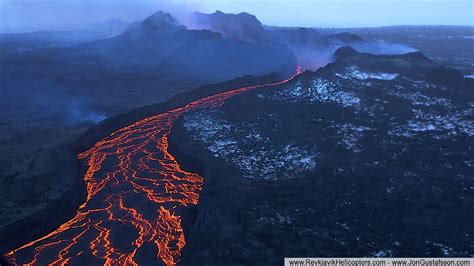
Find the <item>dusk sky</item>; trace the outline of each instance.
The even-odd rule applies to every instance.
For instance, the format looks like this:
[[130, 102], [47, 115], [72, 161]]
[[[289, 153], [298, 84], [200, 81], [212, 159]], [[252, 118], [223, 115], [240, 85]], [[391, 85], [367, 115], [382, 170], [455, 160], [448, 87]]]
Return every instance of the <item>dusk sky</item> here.
[[41, 29], [62, 29], [77, 28], [84, 25], [105, 20], [111, 17], [118, 17], [130, 22], [135, 20], [142, 19], [154, 12], [161, 9], [173, 12], [178, 16], [194, 11], [211, 12], [218, 10], [234, 13], [247, 12], [256, 15], [264, 24], [288, 26], [343, 27], [398, 25], [428, 24], [445, 25], [469, 25], [474, 26], [474, 0], [468, 0], [366, 0], [362, 1], [352, 0], [267, 0], [263, 1], [249, 0], [221, 0], [173, 1], [151, 0], [28, 0], [0, 0], [0, 29], [20, 29], [24, 28]]

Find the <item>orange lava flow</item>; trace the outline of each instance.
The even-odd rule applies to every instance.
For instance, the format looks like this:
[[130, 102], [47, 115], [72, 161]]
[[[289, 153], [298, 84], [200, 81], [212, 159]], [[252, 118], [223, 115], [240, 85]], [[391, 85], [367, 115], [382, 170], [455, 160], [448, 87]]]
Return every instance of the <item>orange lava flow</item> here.
[[200, 99], [179, 108], [138, 121], [111, 134], [86, 151], [78, 155], [78, 159], [86, 161], [87, 169], [84, 178], [87, 190], [87, 199], [78, 209], [74, 217], [52, 232], [4, 255], [13, 265], [92, 265], [154, 265], [159, 264], [174, 265], [178, 262], [186, 242], [182, 226], [182, 212], [191, 206], [198, 204], [200, 192], [203, 186], [203, 179], [200, 175], [183, 170], [172, 154], [168, 153], [168, 141], [173, 122], [184, 113], [201, 108], [219, 107], [225, 100], [237, 94], [253, 89], [280, 85], [291, 80], [300, 73], [299, 68], [293, 77], [279, 82], [239, 88]]

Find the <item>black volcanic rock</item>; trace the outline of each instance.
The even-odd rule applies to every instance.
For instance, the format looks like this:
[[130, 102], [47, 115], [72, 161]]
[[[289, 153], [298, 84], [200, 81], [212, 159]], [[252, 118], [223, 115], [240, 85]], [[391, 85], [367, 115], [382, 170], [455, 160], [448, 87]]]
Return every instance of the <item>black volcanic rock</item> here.
[[334, 55], [335, 61], [334, 65], [344, 68], [352, 66], [355, 66], [360, 69], [370, 71], [379, 71], [402, 74], [408, 77], [417, 78], [423, 77], [440, 67], [420, 52], [415, 52], [399, 55], [374, 55], [366, 53], [360, 53], [353, 48], [348, 46], [337, 49]]
[[[315, 72], [307, 71], [291, 82], [275, 87], [253, 91], [230, 98], [221, 108], [195, 111], [184, 115], [180, 123], [175, 123], [170, 142], [185, 153], [184, 159], [204, 162], [196, 170], [202, 171], [205, 182], [198, 207], [196, 221], [187, 237], [187, 243], [182, 261], [184, 265], [207, 264], [225, 265], [234, 263], [246, 265], [255, 261], [267, 265], [277, 265], [286, 257], [405, 257], [413, 256], [444, 257], [472, 257], [474, 239], [467, 237], [473, 230], [472, 190], [474, 183], [472, 178], [474, 139], [474, 104], [473, 87], [461, 82], [459, 73], [436, 65], [419, 53], [395, 56], [361, 54], [348, 46], [338, 49], [336, 61]], [[410, 73], [402, 71], [406, 67]]]
[[472, 79], [464, 78], [462, 74], [458, 71], [435, 63], [421, 52], [413, 52], [400, 55], [375, 55], [357, 52], [355, 49], [346, 46], [338, 49], [335, 53], [335, 62], [326, 69], [321, 70], [324, 71], [347, 72], [348, 68], [356, 71], [354, 72], [369, 73], [375, 77], [383, 73], [410, 80], [425, 81], [435, 85], [449, 94], [453, 101], [460, 102], [467, 102], [474, 98], [474, 83]]
[[349, 58], [358, 54], [358, 52], [353, 48], [349, 46], [345, 46], [336, 50], [334, 54], [337, 59], [340, 59]]
[[411, 60], [415, 61], [420, 64], [434, 65], [434, 62], [423, 54], [423, 53], [418, 51], [416, 52], [412, 52], [400, 55], [400, 57], [409, 60]]
[[[474, 98], [474, 79], [466, 78], [458, 71], [450, 68], [444, 67], [437, 67], [432, 72], [427, 75], [426, 79], [433, 83], [446, 87], [450, 93], [459, 97], [459, 102], [470, 101]], [[460, 91], [455, 88], [464, 88]]]
[[338, 48], [335, 52], [335, 56], [340, 60], [354, 60], [363, 58], [369, 60], [378, 60], [395, 59], [402, 60], [413, 63], [413, 64], [429, 66], [435, 66], [434, 62], [428, 58], [422, 53], [418, 51], [416, 52], [411, 52], [399, 55], [376, 55], [365, 53], [359, 52], [355, 49], [349, 46], [345, 46]]
[[360, 73], [370, 73], [369, 76], [380, 77], [378, 74], [384, 73], [389, 75], [383, 78], [387, 78], [391, 75], [405, 79], [412, 80], [416, 80], [420, 82], [428, 82], [440, 88], [450, 95], [453, 101], [460, 102], [465, 102], [474, 99], [474, 83], [472, 79], [465, 78], [459, 71], [435, 63], [421, 52], [414, 52], [398, 55], [374, 55], [365, 53], [361, 53], [348, 46], [337, 49], [334, 55], [334, 63], [330, 64], [327, 68], [320, 70], [327, 73], [330, 72], [337, 72], [341, 73], [346, 72], [349, 68], [356, 77]]

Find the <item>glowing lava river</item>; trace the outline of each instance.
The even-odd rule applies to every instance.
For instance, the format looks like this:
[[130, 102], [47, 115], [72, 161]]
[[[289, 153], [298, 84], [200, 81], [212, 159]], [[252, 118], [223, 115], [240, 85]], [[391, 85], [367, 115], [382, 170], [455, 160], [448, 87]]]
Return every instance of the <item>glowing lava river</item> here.
[[111, 134], [77, 157], [87, 165], [87, 170], [84, 176], [87, 190], [87, 199], [78, 209], [74, 217], [52, 232], [5, 255], [7, 260], [14, 265], [152, 265], [160, 264], [175, 265], [179, 260], [182, 250], [186, 244], [181, 215], [188, 208], [198, 204], [200, 191], [203, 187], [203, 177], [197, 174], [184, 171], [173, 156], [168, 151], [168, 141], [173, 123], [178, 117], [187, 112], [202, 108], [219, 107], [227, 99], [233, 96], [253, 89], [280, 85], [293, 79], [301, 71], [297, 70], [296, 74], [289, 79], [274, 83], [244, 87], [203, 98], [176, 109], [140, 120]]

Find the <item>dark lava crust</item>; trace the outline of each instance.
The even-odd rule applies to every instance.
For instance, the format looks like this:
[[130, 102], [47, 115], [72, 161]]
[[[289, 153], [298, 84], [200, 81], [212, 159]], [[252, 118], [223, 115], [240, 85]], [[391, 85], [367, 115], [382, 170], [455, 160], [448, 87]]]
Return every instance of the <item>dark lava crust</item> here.
[[197, 210], [196, 220], [187, 237], [187, 244], [183, 253], [182, 265], [279, 265], [285, 257], [468, 257], [474, 255], [473, 184], [474, 83], [455, 71], [438, 66], [419, 53], [397, 56], [374, 56], [358, 53], [346, 47], [336, 53], [339, 60], [316, 72], [306, 72], [295, 80], [280, 87], [261, 89], [235, 96], [215, 110], [201, 110], [185, 115], [174, 125], [170, 140], [171, 148], [180, 162], [203, 175], [205, 183]]

